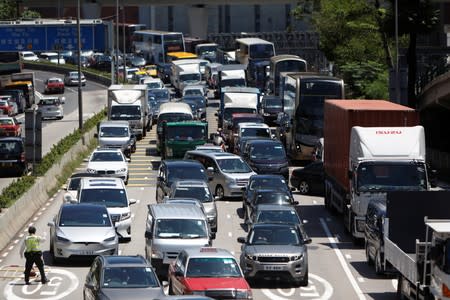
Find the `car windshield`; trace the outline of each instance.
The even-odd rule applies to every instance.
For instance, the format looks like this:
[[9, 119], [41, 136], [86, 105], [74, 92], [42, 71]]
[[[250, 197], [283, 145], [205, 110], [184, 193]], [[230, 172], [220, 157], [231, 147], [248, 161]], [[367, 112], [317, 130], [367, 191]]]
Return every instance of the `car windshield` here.
[[206, 182], [208, 181], [208, 179], [205, 173], [204, 169], [201, 165], [197, 166], [182, 166], [178, 165], [176, 166], [170, 167], [168, 171], [168, 176], [169, 180], [168, 181], [169, 185], [176, 181], [185, 179], [196, 180], [202, 180]]
[[115, 105], [111, 107], [111, 119], [114, 120], [129, 120], [140, 119], [141, 117], [141, 111], [140, 106], [136, 105]]
[[94, 152], [92, 156], [90, 161], [94, 162], [107, 161], [124, 161], [123, 157], [120, 152]]
[[278, 178], [279, 177], [271, 178], [259, 178], [257, 177], [252, 179], [249, 185], [249, 189], [251, 190], [255, 190], [265, 188], [274, 188], [287, 189], [287, 184], [285, 180], [282, 177]]
[[161, 86], [160, 82], [156, 81], [154, 82], [147, 82], [146, 84], [148, 89], [154, 89], [161, 88]]
[[200, 219], [158, 219], [156, 223], [156, 237], [161, 238], [181, 238], [185, 239], [204, 238], [208, 236], [207, 230], [207, 226], [204, 220]]
[[70, 179], [70, 182], [68, 187], [66, 188], [69, 190], [77, 190], [80, 184], [81, 178], [82, 177], [77, 177]]
[[256, 204], [292, 204], [290, 196], [284, 193], [277, 193], [272, 191], [264, 192], [258, 194], [256, 198]]
[[129, 136], [129, 132], [128, 127], [101, 127], [100, 136], [103, 137], [125, 137]]
[[300, 224], [300, 221], [298, 215], [295, 211], [291, 210], [284, 210], [280, 211], [272, 210], [262, 210], [257, 213], [256, 220], [257, 223], [264, 223], [262, 222], [271, 223], [279, 223], [277, 222], [285, 223], [289, 223]]
[[62, 209], [61, 214], [58, 225], [61, 227], [111, 227], [110, 219], [108, 213], [104, 207], [96, 206], [89, 207], [85, 206], [81, 208], [77, 205], [68, 205]]
[[208, 188], [209, 187], [196, 186], [192, 186], [194, 187], [177, 187], [175, 191], [174, 192], [173, 197], [180, 198], [192, 198], [197, 199], [202, 202], [211, 202], [213, 201], [212, 196]]
[[270, 108], [281, 108], [282, 106], [281, 98], [267, 98], [265, 99], [264, 100], [264, 106]]
[[99, 204], [104, 205], [107, 207], [128, 207], [128, 200], [124, 189], [108, 189], [96, 188], [94, 189], [83, 189], [81, 193], [80, 192], [80, 197], [79, 202], [84, 203]]
[[298, 231], [293, 228], [289, 227], [278, 228], [270, 227], [259, 227], [252, 230], [249, 235], [249, 244], [252, 245], [299, 245], [303, 239], [300, 239]]
[[158, 281], [151, 267], [130, 267], [123, 266], [119, 267], [107, 267], [104, 269], [103, 284], [103, 288], [140, 288], [159, 287]]
[[240, 158], [232, 158], [228, 159], [223, 159], [217, 160], [219, 167], [223, 172], [228, 173], [248, 173], [252, 171], [248, 165]]
[[0, 125], [14, 125], [14, 123], [12, 119], [0, 119]]
[[199, 72], [198, 74], [195, 73], [191, 74], [187, 74], [179, 75], [179, 81], [184, 82], [192, 82], [199, 81], [201, 80], [201, 76]]
[[60, 79], [50, 79], [49, 78], [48, 83], [62, 83], [62, 80]]
[[255, 145], [250, 148], [250, 158], [260, 160], [282, 160], [286, 159], [286, 154], [284, 149], [282, 145], [268, 145], [258, 144], [260, 145]]
[[185, 89], [184, 94], [186, 96], [203, 96], [203, 92], [199, 89]]
[[215, 277], [213, 278], [222, 277], [242, 277], [242, 274], [238, 265], [235, 259], [231, 257], [198, 257], [196, 258], [190, 258], [188, 262], [186, 273], [186, 277]]
[[154, 89], [150, 92], [149, 93], [149, 97], [152, 96], [156, 99], [170, 99], [170, 94], [168, 90], [164, 89]]
[[241, 131], [241, 136], [244, 137], [251, 136], [262, 137], [266, 137], [270, 138], [270, 129], [268, 128], [242, 128]]

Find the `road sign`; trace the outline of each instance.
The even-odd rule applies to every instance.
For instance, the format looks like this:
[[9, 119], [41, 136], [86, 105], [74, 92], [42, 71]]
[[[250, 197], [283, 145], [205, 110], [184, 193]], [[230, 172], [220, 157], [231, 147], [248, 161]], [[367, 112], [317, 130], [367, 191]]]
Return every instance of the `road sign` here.
[[[34, 22], [27, 21], [19, 22], [9, 22], [6, 24], [0, 24], [0, 51], [50, 51], [73, 50], [78, 49], [77, 26], [76, 21], [66, 21], [54, 20], [56, 21]], [[89, 21], [80, 21], [81, 50], [88, 50], [105, 51], [106, 25], [102, 22], [98, 20], [91, 20]]]

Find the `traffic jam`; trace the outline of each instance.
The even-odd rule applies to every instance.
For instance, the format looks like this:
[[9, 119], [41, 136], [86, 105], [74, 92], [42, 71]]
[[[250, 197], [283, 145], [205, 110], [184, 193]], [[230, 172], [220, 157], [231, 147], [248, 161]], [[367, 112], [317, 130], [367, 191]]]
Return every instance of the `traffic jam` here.
[[[15, 117], [34, 106], [42, 119], [63, 122], [69, 93], [75, 93], [78, 86], [85, 89], [92, 84], [88, 69], [109, 70], [116, 57], [123, 63], [117, 71], [117, 82], [98, 88], [104, 97], [105, 118], [97, 124], [94, 136], [97, 145], [35, 216], [0, 255], [0, 281], [4, 299], [274, 299], [447, 299], [450, 295], [449, 249], [450, 225], [446, 219], [448, 193], [441, 189], [425, 158], [425, 135], [417, 110], [385, 100], [345, 100], [344, 81], [336, 77], [310, 71], [307, 61], [296, 55], [277, 54], [273, 42], [254, 37], [236, 38], [236, 51], [224, 51], [211, 41], [202, 41], [186, 53], [182, 33], [143, 30], [134, 32], [140, 41], [170, 38], [172, 48], [180, 51], [166, 52], [165, 44], [152, 50], [136, 42], [134, 54], [85, 53], [83, 75], [74, 70], [64, 74], [50, 73], [36, 88], [33, 70], [22, 71], [0, 90], [0, 171], [19, 178], [31, 172], [30, 162], [25, 160], [24, 123]], [[43, 275], [37, 263], [28, 275], [24, 267], [31, 258], [20, 259], [17, 244], [34, 236], [33, 227], [42, 244], [23, 244], [43, 254]], [[63, 56], [25, 51], [20, 54], [22, 60], [71, 65], [78, 63], [76, 54]], [[412, 212], [405, 218], [405, 206]]]

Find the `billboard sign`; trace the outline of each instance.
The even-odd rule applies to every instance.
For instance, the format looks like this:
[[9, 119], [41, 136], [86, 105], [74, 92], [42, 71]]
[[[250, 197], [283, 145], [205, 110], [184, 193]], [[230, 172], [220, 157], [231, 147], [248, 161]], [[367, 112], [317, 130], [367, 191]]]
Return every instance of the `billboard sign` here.
[[[76, 50], [78, 46], [77, 26], [76, 22], [66, 22], [56, 21], [54, 22], [44, 22], [37, 24], [33, 24], [30, 22], [20, 22], [20, 24], [0, 24], [0, 51], [49, 51]], [[93, 50], [103, 52], [105, 48], [106, 31], [104, 23], [100, 22], [91, 22], [87, 24], [80, 23], [81, 50]]]

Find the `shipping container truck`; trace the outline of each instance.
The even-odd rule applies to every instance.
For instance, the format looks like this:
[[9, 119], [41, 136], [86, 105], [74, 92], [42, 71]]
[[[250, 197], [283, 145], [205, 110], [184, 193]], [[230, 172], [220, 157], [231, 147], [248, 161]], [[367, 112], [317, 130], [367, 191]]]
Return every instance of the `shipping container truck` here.
[[148, 103], [148, 92], [147, 85], [143, 84], [144, 85], [112, 85], [108, 88], [107, 95], [107, 103], [108, 105], [107, 110], [108, 120], [124, 120], [129, 121], [131, 128], [137, 139], [141, 139], [146, 136], [146, 132], [150, 129], [150, 123]]
[[450, 191], [418, 191], [414, 192], [399, 191], [387, 193], [386, 206], [386, 217], [383, 224], [384, 228], [385, 262], [390, 263], [399, 273], [397, 292], [398, 299], [450, 299]]
[[419, 114], [413, 109], [397, 104], [382, 100], [326, 100], [325, 104], [324, 117], [324, 146], [325, 192], [325, 206], [331, 210], [335, 210], [343, 215], [345, 227], [356, 238], [364, 238], [365, 216], [369, 201], [373, 199], [385, 199], [386, 192], [398, 190], [426, 190], [430, 188], [427, 172], [425, 157], [425, 139], [423, 127], [419, 126]]

